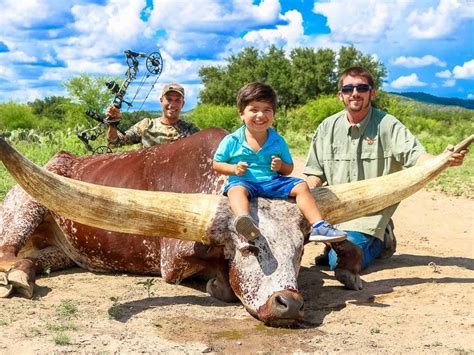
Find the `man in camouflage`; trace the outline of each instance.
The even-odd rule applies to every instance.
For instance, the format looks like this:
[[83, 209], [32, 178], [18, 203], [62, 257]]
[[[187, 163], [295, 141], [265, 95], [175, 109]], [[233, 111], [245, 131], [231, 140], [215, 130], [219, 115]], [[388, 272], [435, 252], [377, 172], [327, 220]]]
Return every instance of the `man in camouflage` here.
[[[124, 135], [119, 132], [115, 127], [109, 125], [108, 136], [109, 146], [115, 147], [125, 145], [140, 143], [145, 147], [149, 147], [155, 145], [175, 141], [188, 136], [200, 130], [193, 124], [180, 119], [180, 112], [184, 105], [184, 100], [185, 92], [183, 87], [175, 82], [164, 86], [161, 93], [160, 101], [162, 108], [162, 113], [161, 117], [155, 118], [145, 118], [134, 125], [126, 131]], [[111, 120], [120, 120], [120, 110], [111, 105], [107, 110], [107, 114]]]

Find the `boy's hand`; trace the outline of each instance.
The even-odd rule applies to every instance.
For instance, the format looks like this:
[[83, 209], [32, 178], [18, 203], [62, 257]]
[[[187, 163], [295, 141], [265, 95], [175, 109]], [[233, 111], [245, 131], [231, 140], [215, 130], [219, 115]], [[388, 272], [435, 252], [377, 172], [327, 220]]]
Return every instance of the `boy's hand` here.
[[244, 175], [248, 167], [248, 164], [245, 162], [239, 162], [239, 163], [235, 165], [235, 175], [240, 176]]
[[281, 158], [280, 158], [276, 156], [272, 156], [271, 166], [271, 170], [277, 172], [279, 172], [281, 170], [282, 166], [282, 162]]

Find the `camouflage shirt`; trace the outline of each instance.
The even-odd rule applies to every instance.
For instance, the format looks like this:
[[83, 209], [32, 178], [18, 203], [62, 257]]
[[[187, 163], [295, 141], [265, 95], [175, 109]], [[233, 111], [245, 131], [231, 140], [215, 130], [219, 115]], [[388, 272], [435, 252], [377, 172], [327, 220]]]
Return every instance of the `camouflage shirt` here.
[[115, 146], [119, 146], [131, 144], [142, 143], [144, 147], [148, 147], [156, 145], [175, 141], [193, 134], [200, 130], [192, 123], [180, 120], [174, 125], [168, 125], [161, 123], [161, 118], [144, 118], [126, 131], [124, 136], [118, 132], [118, 138], [110, 143]]

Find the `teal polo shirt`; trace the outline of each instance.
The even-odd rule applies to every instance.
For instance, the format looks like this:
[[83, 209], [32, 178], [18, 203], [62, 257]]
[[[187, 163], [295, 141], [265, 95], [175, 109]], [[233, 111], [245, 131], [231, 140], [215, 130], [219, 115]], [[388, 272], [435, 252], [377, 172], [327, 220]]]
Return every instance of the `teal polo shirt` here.
[[245, 162], [249, 165], [246, 172], [243, 176], [230, 175], [228, 181], [229, 183], [243, 179], [252, 182], [257, 182], [269, 181], [280, 174], [271, 170], [271, 164], [272, 156], [279, 156], [285, 164], [294, 164], [288, 146], [285, 141], [273, 128], [267, 129], [268, 135], [267, 139], [261, 148], [255, 153], [246, 141], [245, 132], [246, 127], [245, 125], [234, 132], [226, 136], [220, 143], [214, 156], [214, 160], [217, 162], [229, 163], [234, 165], [240, 162]]

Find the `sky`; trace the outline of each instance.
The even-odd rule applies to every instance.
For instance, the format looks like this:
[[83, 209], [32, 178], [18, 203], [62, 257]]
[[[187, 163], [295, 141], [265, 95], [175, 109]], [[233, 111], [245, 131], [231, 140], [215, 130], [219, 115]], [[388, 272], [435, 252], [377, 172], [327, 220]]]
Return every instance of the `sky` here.
[[[63, 82], [82, 74], [124, 76], [126, 68], [124, 53], [126, 49], [147, 54], [158, 51], [163, 59], [163, 69], [143, 108], [160, 109], [158, 104], [160, 88], [167, 83], [179, 81], [186, 89], [186, 110], [196, 107], [202, 87], [198, 73], [202, 66], [221, 66], [226, 64], [226, 58], [250, 46], [263, 51], [274, 45], [285, 50], [288, 55], [296, 47], [330, 48], [336, 51], [342, 46], [354, 45], [357, 49], [383, 62], [389, 72], [381, 89], [394, 92], [418, 91], [440, 96], [474, 100], [474, 0], [205, 0], [0, 0], [0, 102], [16, 101], [24, 103], [52, 96], [67, 96]], [[157, 77], [150, 76], [137, 96], [132, 107], [137, 110]], [[138, 82], [146, 70], [141, 59]], [[128, 95], [134, 95], [136, 87], [132, 87]]]

